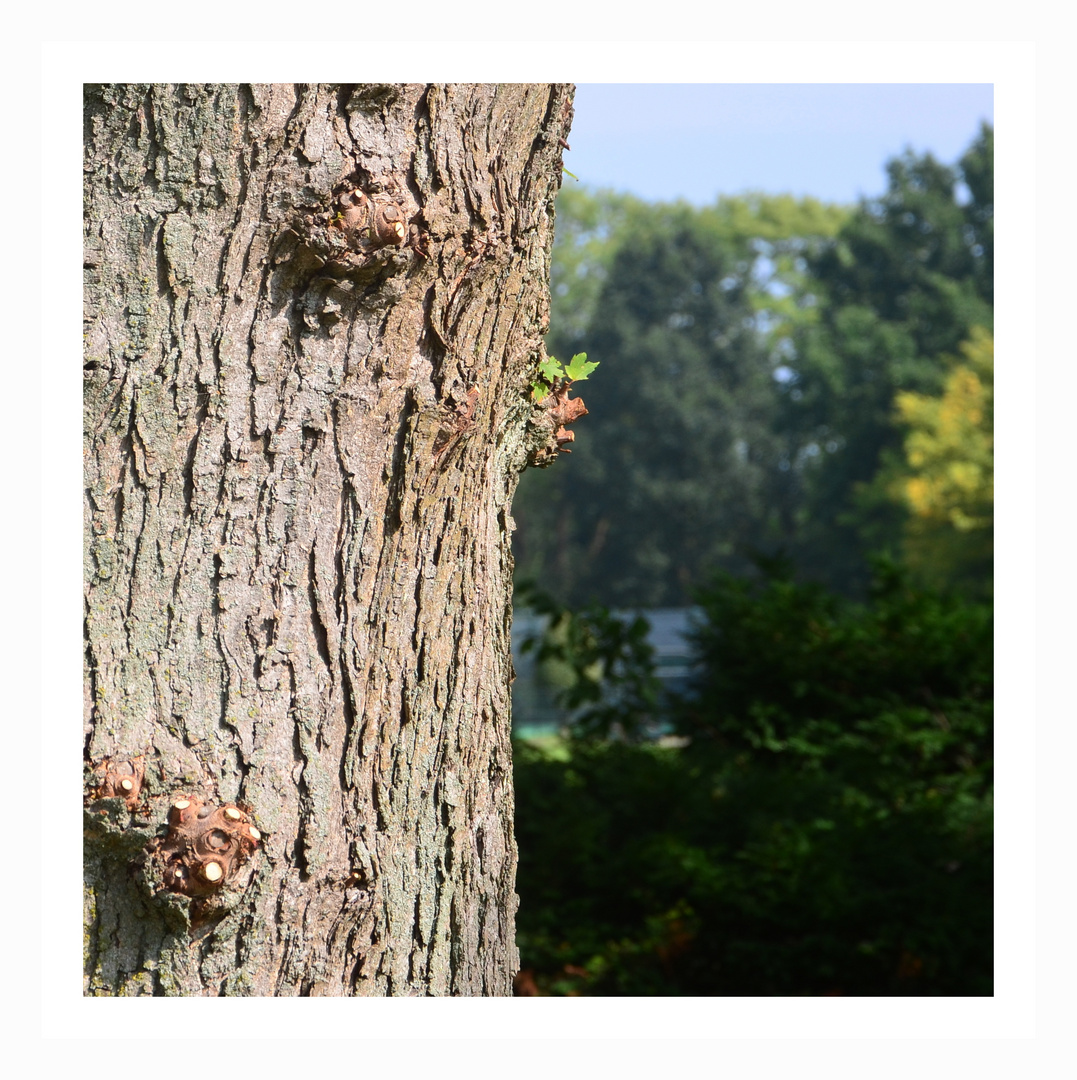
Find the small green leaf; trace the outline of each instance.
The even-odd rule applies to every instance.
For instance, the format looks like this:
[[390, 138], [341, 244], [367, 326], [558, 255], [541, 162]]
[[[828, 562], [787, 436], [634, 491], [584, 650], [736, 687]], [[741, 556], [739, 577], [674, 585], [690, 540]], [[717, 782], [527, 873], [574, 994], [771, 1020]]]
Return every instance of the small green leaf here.
[[540, 382], [535, 382], [531, 384], [532, 392], [532, 400], [536, 403], [540, 403], [549, 392], [550, 388], [547, 384]]
[[572, 381], [583, 381], [599, 366], [598, 362], [587, 362], [587, 353], [581, 353], [573, 356], [572, 360], [564, 369], [564, 375]]
[[564, 173], [571, 177], [579, 183], [579, 178], [573, 173], [566, 168], [567, 167], [562, 166]]
[[546, 358], [539, 367], [539, 372], [540, 376], [550, 383], [559, 378], [563, 377], [565, 372], [560, 362], [551, 356]]

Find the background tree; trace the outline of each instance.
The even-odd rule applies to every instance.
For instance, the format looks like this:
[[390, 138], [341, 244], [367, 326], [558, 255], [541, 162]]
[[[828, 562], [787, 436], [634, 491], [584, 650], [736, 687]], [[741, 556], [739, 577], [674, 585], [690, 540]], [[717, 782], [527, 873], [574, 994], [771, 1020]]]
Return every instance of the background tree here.
[[801, 572], [849, 593], [863, 592], [870, 573], [867, 553], [884, 548], [899, 549], [904, 513], [902, 507], [869, 486], [887, 457], [899, 449], [904, 434], [895, 417], [895, 397], [902, 392], [939, 394], [946, 372], [945, 354], [953, 354], [974, 326], [991, 327], [993, 294], [993, 133], [986, 124], [956, 169], [910, 151], [888, 164], [889, 188], [879, 200], [864, 200], [832, 243], [808, 261], [821, 318], [797, 332], [788, 378], [783, 384], [783, 425], [803, 466], [805, 492], [793, 556]]
[[86, 576], [86, 989], [88, 994], [285, 995], [507, 994], [516, 961], [509, 701], [510, 503], [521, 469], [553, 436], [549, 415], [531, 406], [527, 385], [543, 354], [554, 195], [572, 106], [569, 86], [231, 85], [91, 85], [85, 99], [86, 346], [85, 379]]
[[805, 253], [836, 228], [842, 216], [814, 202], [758, 196], [721, 202], [703, 211], [681, 204], [649, 207], [629, 197], [567, 191], [555, 258], [553, 351], [584, 352], [603, 365], [588, 386], [592, 437], [574, 452], [571, 468], [529, 479], [518, 504], [521, 527], [518, 550], [521, 577], [534, 576], [561, 598], [600, 598], [604, 603], [648, 606], [683, 603], [698, 576], [714, 565], [744, 568], [746, 550], [778, 545], [791, 524], [793, 493], [778, 464], [786, 456], [776, 434], [778, 400], [773, 379], [785, 345], [778, 331], [792, 322], [790, 297], [801, 287]]
[[568, 187], [560, 194], [550, 349], [565, 357], [583, 351], [602, 365], [588, 386], [595, 436], [579, 447], [569, 469], [529, 477], [517, 499], [519, 576], [537, 580], [563, 602], [645, 605], [687, 603], [701, 570], [747, 570], [751, 551], [787, 552], [800, 573], [850, 595], [865, 595], [872, 551], [902, 551], [906, 508], [874, 479], [904, 441], [895, 403], [898, 393], [940, 394], [951, 355], [976, 325], [991, 329], [993, 293], [993, 134], [986, 125], [956, 168], [910, 152], [890, 162], [888, 192], [853, 209], [760, 194], [721, 199], [708, 208], [647, 204], [627, 196]]
[[957, 586], [970, 593], [990, 596], [993, 590], [993, 339], [984, 329], [975, 326], [969, 340], [961, 344], [961, 359], [952, 361], [940, 396], [902, 392], [896, 402], [899, 418], [907, 429], [902, 458], [880, 474], [875, 483], [885, 485], [889, 494], [908, 508], [903, 550], [904, 562], [920, 579], [936, 588]]

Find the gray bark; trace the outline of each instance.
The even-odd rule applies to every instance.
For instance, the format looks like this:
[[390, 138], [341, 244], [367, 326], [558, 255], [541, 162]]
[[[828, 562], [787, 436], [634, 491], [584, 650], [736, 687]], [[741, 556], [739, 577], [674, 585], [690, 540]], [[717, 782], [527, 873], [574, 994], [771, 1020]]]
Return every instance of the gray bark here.
[[[521, 469], [554, 453], [556, 422], [530, 403], [529, 384], [544, 353], [553, 211], [571, 106], [571, 86], [232, 85], [90, 85], [85, 101], [86, 905], [85, 993], [99, 995], [509, 995], [516, 965], [510, 726], [511, 500]], [[251, 832], [225, 881], [194, 897], [164, 886], [160, 860], [184, 843], [161, 841], [174, 802], [215, 805], [222, 829], [241, 814]], [[340, 210], [353, 202], [396, 209], [408, 235], [350, 229]]]

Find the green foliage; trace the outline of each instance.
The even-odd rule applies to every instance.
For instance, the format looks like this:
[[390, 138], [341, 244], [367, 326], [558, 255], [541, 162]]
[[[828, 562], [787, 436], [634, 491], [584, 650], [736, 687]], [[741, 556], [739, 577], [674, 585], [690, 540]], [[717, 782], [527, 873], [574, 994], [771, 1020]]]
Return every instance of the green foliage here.
[[[568, 226], [567, 247], [573, 287], [555, 277], [555, 314], [559, 287], [591, 311], [587, 327], [574, 337], [571, 320], [553, 335], [553, 345], [587, 342], [586, 355], [601, 358], [609, 374], [587, 394], [588, 419], [573, 447], [572, 466], [525, 478], [513, 508], [519, 527], [516, 550], [521, 576], [539, 579], [562, 600], [580, 592], [623, 607], [683, 603], [689, 583], [713, 565], [744, 566], [743, 551], [780, 545], [784, 538], [785, 484], [776, 467], [781, 452], [772, 435], [777, 405], [769, 347], [756, 326], [762, 294], [752, 282], [758, 257], [748, 242], [734, 237], [741, 223], [726, 202], [716, 210], [697, 211], [685, 205], [649, 207], [630, 201], [574, 200], [586, 220], [575, 232], [562, 213], [558, 227]], [[779, 223], [768, 219], [764, 232], [775, 234]]]
[[526, 606], [546, 619], [546, 629], [542, 636], [523, 642], [523, 652], [535, 651], [538, 664], [558, 671], [561, 688], [559, 704], [574, 713], [574, 723], [577, 733], [602, 736], [614, 731], [621, 737], [634, 741], [653, 732], [661, 695], [660, 683], [654, 672], [654, 654], [647, 638], [649, 625], [641, 616], [622, 620], [597, 604], [575, 612], [527, 582], [515, 588], [515, 604]]
[[581, 381], [587, 379], [590, 373], [598, 367], [598, 362], [588, 362], [586, 353], [581, 353], [573, 356], [571, 362], [565, 366], [565, 377], [573, 381]]
[[969, 592], [991, 595], [993, 559], [993, 339], [984, 329], [974, 327], [970, 339], [961, 345], [961, 360], [953, 360], [939, 396], [908, 393], [898, 394], [896, 404], [899, 418], [906, 430], [903, 459], [881, 472], [875, 483], [884, 485], [888, 494], [909, 508], [904, 537], [904, 561], [920, 579], [936, 587], [959, 585]]
[[[593, 714], [559, 758], [521, 745], [516, 764], [520, 960], [543, 993], [713, 995], [979, 995], [992, 993], [991, 622], [989, 608], [912, 589], [893, 567], [879, 567], [869, 603], [859, 606], [816, 587], [796, 586], [778, 564], [753, 582], [721, 576], [699, 595], [705, 620], [695, 640], [702, 669], [694, 692], [665, 707], [666, 718], [687, 745], [669, 746], [596, 738], [595, 733], [629, 729], [618, 719], [619, 679], [632, 665], [607, 665], [598, 693], [607, 711]], [[563, 640], [591, 639], [590, 656], [618, 650], [608, 615], [590, 613]], [[646, 675], [647, 657], [637, 653], [634, 680]]]
[[563, 187], [557, 197], [556, 208], [557, 216], [553, 262], [551, 270], [551, 329], [549, 340], [552, 351], [567, 355], [580, 351], [616, 246], [616, 238], [629, 221], [647, 215], [650, 205], [631, 196], [607, 192], [590, 193], [586, 188]]
[[807, 198], [756, 193], [721, 198], [711, 207], [691, 211], [687, 206], [652, 205], [627, 194], [574, 187], [562, 189], [557, 201], [557, 225], [552, 273], [551, 340], [557, 352], [576, 352], [584, 343], [614, 256], [636, 229], [656, 214], [661, 218], [678, 211], [701, 223], [706, 233], [734, 252], [737, 269], [754, 309], [765, 313], [776, 343], [780, 338], [779, 327], [813, 317], [812, 304], [803, 302], [808, 285], [806, 256], [818, 251], [826, 240], [835, 236], [849, 214], [848, 209]]
[[[801, 573], [848, 595], [864, 595], [872, 552], [914, 555], [906, 499], [895, 499], [880, 480], [884, 468], [901, 454], [906, 432], [897, 405], [899, 394], [941, 395], [951, 355], [978, 325], [991, 329], [993, 293], [993, 133], [986, 126], [955, 168], [910, 151], [890, 163], [888, 192], [853, 209], [761, 193], [720, 199], [711, 207], [645, 203], [632, 197], [574, 187], [559, 194], [549, 348], [558, 355], [586, 354], [602, 361], [608, 374], [586, 395], [589, 414], [563, 467], [525, 474], [515, 504], [517, 565], [522, 577], [540, 580], [562, 601], [595, 599], [622, 607], [684, 604], [692, 582], [713, 569], [747, 571], [752, 552], [787, 552]], [[945, 584], [978, 591], [968, 565]]]
[[802, 749], [810, 746], [817, 730], [821, 739], [839, 739], [851, 749], [864, 717], [874, 718], [905, 707], [923, 709], [925, 721], [947, 728], [946, 709], [951, 703], [960, 715], [969, 703], [990, 703], [992, 684], [992, 624], [990, 608], [914, 589], [893, 565], [877, 564], [869, 603], [859, 606], [815, 585], [794, 583], [786, 566], [772, 565], [764, 579], [737, 579], [722, 575], [699, 595], [706, 622], [694, 641], [705, 670], [691, 702], [683, 705], [677, 725], [684, 733], [741, 751], [766, 747], [780, 753], [791, 739]]
[[593, 371], [599, 366], [597, 362], [588, 362], [586, 353], [580, 353], [573, 356], [569, 364], [563, 365], [552, 356], [548, 356], [540, 365], [538, 372], [539, 377], [532, 385], [532, 399], [537, 403], [542, 401], [558, 381], [578, 382], [586, 380]]
[[[889, 189], [881, 199], [864, 201], [832, 242], [807, 260], [820, 314], [816, 322], [797, 326], [785, 381], [780, 425], [792, 445], [789, 467], [803, 475], [803, 498], [797, 515], [796, 542], [789, 548], [802, 572], [851, 594], [863, 590], [869, 574], [868, 552], [900, 549], [905, 513], [892, 498], [874, 498], [870, 486], [888, 458], [898, 452], [904, 437], [894, 409], [899, 393], [939, 394], [948, 368], [944, 356], [953, 353], [976, 325], [990, 328], [992, 321], [992, 132], [986, 126], [957, 169], [909, 152], [888, 164]], [[958, 185], [963, 179], [972, 198], [962, 204]]]
[[[979, 995], [992, 993], [992, 615], [975, 597], [989, 592], [992, 479], [993, 133], [986, 125], [956, 168], [910, 152], [890, 163], [888, 192], [851, 210], [761, 194], [722, 200], [703, 211], [572, 189], [559, 197], [550, 347], [600, 358], [608, 373], [587, 396], [589, 414], [569, 467], [527, 476], [517, 497], [518, 567], [558, 597], [528, 596], [549, 618], [537, 659], [557, 677], [574, 726], [555, 754], [521, 745], [516, 764], [520, 954], [541, 992], [556, 994], [860, 994]], [[562, 602], [593, 597], [628, 610], [681, 602], [703, 581], [693, 690], [675, 697], [661, 691], [644, 619], [619, 619], [597, 603], [573, 612]], [[903, 557], [905, 570], [870, 557], [885, 549]], [[785, 551], [789, 561], [752, 554]]]
[[978, 137], [959, 163], [960, 175], [970, 194], [965, 214], [965, 228], [971, 251], [976, 260], [977, 291], [989, 304], [993, 304], [993, 129], [984, 123]]
[[539, 373], [541, 380], [548, 384], [552, 384], [554, 380], [563, 376], [564, 370], [560, 362], [550, 355], [540, 364]]

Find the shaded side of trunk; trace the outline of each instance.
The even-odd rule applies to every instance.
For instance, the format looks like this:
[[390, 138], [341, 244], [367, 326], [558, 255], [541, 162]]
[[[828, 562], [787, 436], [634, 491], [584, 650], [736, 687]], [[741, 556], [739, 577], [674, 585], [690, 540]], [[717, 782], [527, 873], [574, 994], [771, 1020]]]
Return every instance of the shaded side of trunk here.
[[[86, 756], [90, 797], [86, 817], [86, 993], [203, 995], [509, 994], [516, 965], [509, 704], [512, 494], [538, 430], [528, 392], [547, 323], [553, 197], [560, 183], [560, 143], [571, 114], [569, 86], [201, 85], [87, 87], [85, 142]], [[256, 850], [211, 898], [195, 901], [165, 890], [142, 852], [182, 798], [241, 808], [261, 838]], [[339, 263], [323, 238], [344, 238], [341, 193], [397, 201], [409, 240], [377, 247], [368, 231]], [[132, 811], [100, 777], [141, 757], [146, 776]]]

